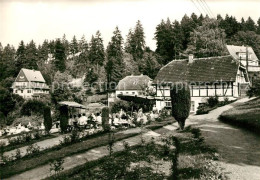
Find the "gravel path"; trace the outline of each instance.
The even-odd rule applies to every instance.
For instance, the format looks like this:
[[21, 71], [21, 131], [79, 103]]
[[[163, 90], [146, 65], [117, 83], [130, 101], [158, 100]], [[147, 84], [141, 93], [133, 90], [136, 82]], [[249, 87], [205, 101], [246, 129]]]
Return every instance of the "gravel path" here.
[[204, 115], [191, 115], [187, 121], [187, 125], [191, 124], [200, 128], [207, 144], [211, 146], [216, 148], [220, 155], [220, 164], [225, 170], [227, 174], [230, 179], [243, 180], [260, 180], [260, 137], [248, 131], [220, 122], [217, 118], [222, 112], [232, 108], [234, 104], [244, 102], [249, 100], [244, 98], [233, 103], [219, 108], [212, 111], [208, 114]]

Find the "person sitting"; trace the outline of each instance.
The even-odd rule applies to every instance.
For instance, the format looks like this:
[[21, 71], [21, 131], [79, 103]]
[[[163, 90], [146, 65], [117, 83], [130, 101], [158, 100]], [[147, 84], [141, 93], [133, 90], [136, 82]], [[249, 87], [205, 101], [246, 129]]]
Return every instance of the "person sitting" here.
[[70, 117], [68, 121], [68, 130], [71, 131], [73, 126], [74, 118], [73, 120], [72, 115], [70, 115]]
[[119, 120], [118, 115], [115, 115], [115, 117], [113, 121], [113, 125], [116, 126], [120, 125], [119, 124]]
[[76, 115], [74, 115], [73, 125], [76, 127], [77, 125], [78, 119]]
[[86, 126], [87, 125], [87, 121], [88, 119], [85, 114], [86, 113], [83, 113], [83, 117], [82, 115], [79, 119], [79, 125], [82, 126]]
[[97, 116], [96, 120], [98, 125], [101, 125], [102, 123], [102, 118], [100, 114], [101, 113], [97, 113]]

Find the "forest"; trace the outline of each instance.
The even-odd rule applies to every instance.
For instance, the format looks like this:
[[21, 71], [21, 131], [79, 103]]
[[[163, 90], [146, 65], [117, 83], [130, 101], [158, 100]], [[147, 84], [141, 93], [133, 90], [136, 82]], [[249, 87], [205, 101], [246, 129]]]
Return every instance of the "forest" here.
[[[87, 41], [84, 35], [80, 38], [75, 36], [70, 40], [67, 39], [65, 34], [59, 38], [47, 40], [37, 46], [33, 39], [29, 42], [20, 41], [17, 50], [13, 45], [9, 44], [3, 47], [0, 41], [0, 118], [11, 116], [13, 110], [18, 108], [22, 99], [12, 94], [12, 88], [10, 88], [21, 68], [40, 70], [49, 86], [55, 82], [62, 83], [68, 83], [74, 78], [83, 78], [86, 83], [91, 84], [97, 82], [117, 82], [125, 76], [133, 74], [143, 74], [148, 76], [154, 78], [161, 67], [171, 61], [177, 59], [182, 59], [187, 58], [187, 55], [192, 53], [196, 58], [227, 55], [226, 44], [233, 45], [247, 45], [252, 47], [259, 59], [260, 57], [260, 17], [256, 23], [250, 16], [246, 19], [237, 20], [234, 16], [227, 15], [223, 17], [219, 14], [215, 20], [207, 16], [192, 14], [190, 17], [185, 14], [180, 21], [169, 19], [171, 18], [164, 19], [155, 27], [154, 38], [156, 41], [156, 51], [151, 50], [146, 44], [144, 30], [141, 21], [138, 20], [135, 25], [129, 32], [125, 38], [122, 35], [119, 27], [116, 26], [110, 41], [106, 47], [104, 47], [102, 35], [99, 30]], [[92, 89], [87, 90], [63, 88], [63, 89], [56, 88], [51, 94], [51, 102], [56, 103], [61, 100], [72, 100], [80, 102], [89, 95], [105, 93], [105, 88], [96, 88], [94, 92]]]

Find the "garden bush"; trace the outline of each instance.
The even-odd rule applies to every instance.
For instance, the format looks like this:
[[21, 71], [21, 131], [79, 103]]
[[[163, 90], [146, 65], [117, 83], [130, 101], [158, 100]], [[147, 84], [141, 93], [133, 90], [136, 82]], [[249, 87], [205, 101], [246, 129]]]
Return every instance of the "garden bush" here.
[[46, 106], [44, 109], [44, 115], [43, 113], [44, 121], [45, 130], [48, 134], [51, 128], [52, 128], [52, 124], [51, 111], [50, 107]]
[[102, 109], [102, 126], [104, 131], [109, 131], [110, 130], [109, 121], [109, 108], [105, 107]]
[[214, 96], [210, 97], [207, 99], [207, 104], [208, 102], [209, 107], [213, 107], [217, 105], [219, 102], [218, 96], [216, 96], [212, 97]]
[[191, 103], [191, 99], [189, 87], [187, 84], [183, 83], [181, 84], [177, 84], [172, 88], [170, 92], [172, 107], [172, 115], [178, 123], [181, 129], [183, 130], [185, 125], [185, 122], [188, 117], [190, 113]]
[[45, 104], [41, 101], [37, 101], [39, 100], [31, 99], [33, 100], [29, 100], [24, 103], [22, 107], [20, 112], [21, 114], [22, 115], [31, 116], [32, 114], [33, 113], [37, 115], [42, 115], [44, 110]]
[[59, 110], [60, 112], [60, 118], [59, 116], [60, 121], [60, 125], [61, 131], [64, 132], [62, 133], [67, 132], [68, 122], [68, 115], [69, 117], [68, 112], [68, 107], [66, 106], [60, 106]]
[[253, 86], [251, 86], [249, 90], [248, 89], [247, 94], [250, 98], [254, 96], [259, 97], [260, 97], [260, 80], [256, 80], [253, 82]]

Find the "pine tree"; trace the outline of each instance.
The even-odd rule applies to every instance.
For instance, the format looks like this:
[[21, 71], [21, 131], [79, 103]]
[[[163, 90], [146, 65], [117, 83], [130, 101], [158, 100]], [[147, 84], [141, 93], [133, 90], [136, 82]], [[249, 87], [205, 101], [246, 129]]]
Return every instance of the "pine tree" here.
[[145, 41], [144, 30], [140, 21], [138, 20], [135, 28], [134, 35], [135, 49], [134, 56], [135, 54], [134, 58], [137, 59], [141, 59], [143, 57], [145, 46]]
[[185, 14], [180, 23], [181, 25], [182, 31], [183, 29], [184, 37], [183, 44], [183, 48], [186, 49], [189, 41], [190, 41], [190, 34], [196, 27], [197, 26], [195, 22]]
[[79, 47], [79, 51], [82, 53], [87, 52], [89, 48], [88, 45], [88, 44], [86, 40], [84, 35], [83, 35], [79, 42], [78, 47]]
[[260, 35], [260, 17], [257, 22], [257, 28], [256, 33]]
[[15, 60], [16, 71], [17, 75], [18, 73], [20, 70], [20, 69], [25, 67], [26, 59], [26, 51], [25, 46], [23, 41], [21, 41], [18, 48], [16, 52], [16, 62]]
[[113, 33], [113, 35], [110, 42], [109, 43], [107, 49], [107, 63], [105, 69], [106, 69], [107, 79], [108, 83], [113, 82], [118, 82], [121, 78], [122, 80], [124, 70], [123, 55], [123, 39], [120, 31], [117, 26], [115, 30]]
[[[174, 57], [175, 59], [180, 58], [180, 52], [182, 52], [185, 48], [183, 46], [184, 43], [183, 43], [185, 40], [185, 36], [182, 28], [179, 22], [177, 21], [176, 20], [173, 24], [173, 38], [172, 38], [174, 49], [173, 47], [174, 51]], [[188, 41], [190, 41], [189, 39]]]
[[132, 32], [131, 28], [128, 33], [126, 41], [126, 45], [125, 49], [127, 53], [129, 53], [133, 56], [135, 61], [136, 61], [140, 60], [143, 56], [145, 47], [145, 39], [144, 30], [140, 21], [138, 20], [135, 27], [134, 31]]
[[255, 23], [251, 17], [249, 16], [246, 22], [245, 21], [245, 26], [247, 31], [256, 31], [256, 28]]
[[56, 69], [60, 71], [60, 72], [64, 72], [66, 68], [65, 61], [66, 60], [65, 49], [60, 39], [57, 39], [55, 45], [55, 49], [54, 56], [55, 60], [54, 62]]
[[69, 43], [69, 47], [70, 51], [69, 52], [74, 55], [79, 52], [78, 42], [75, 35], [74, 35], [72, 40], [70, 44]]
[[244, 18], [242, 16], [240, 26], [240, 31], [246, 31], [247, 29]]
[[48, 40], [44, 40], [44, 41], [38, 48], [38, 59], [39, 63], [43, 63], [47, 62], [48, 57], [49, 53], [49, 45]]
[[15, 77], [19, 71], [17, 73], [16, 63], [15, 61], [16, 51], [14, 47], [7, 44], [4, 48], [0, 47], [2, 50], [1, 49], [0, 62], [0, 81], [4, 80], [6, 78], [11, 77]]
[[219, 21], [219, 27], [225, 30], [226, 35], [227, 39], [231, 38], [234, 35], [239, 31], [240, 27], [240, 26], [235, 17], [226, 15], [225, 19], [221, 21]]
[[134, 47], [134, 41], [132, 40], [133, 38], [133, 33], [132, 29], [129, 29], [128, 36], [127, 34], [125, 45], [125, 51], [126, 53], [130, 53], [130, 55], [133, 51]]
[[68, 40], [67, 41], [66, 36], [67, 35], [63, 34], [62, 41], [61, 41], [65, 49], [65, 53], [67, 57], [68, 56], [70, 52], [69, 49], [70, 51], [70, 44]]
[[32, 39], [29, 44], [26, 45], [26, 51], [25, 49], [26, 56], [26, 60], [25, 67], [29, 69], [36, 69], [37, 71], [38, 67], [37, 62], [39, 60], [38, 53], [38, 48], [37, 50], [36, 45]]
[[105, 56], [104, 49], [103, 40], [99, 31], [97, 31], [95, 36], [96, 37], [92, 36], [89, 46], [89, 55], [88, 55], [90, 63], [97, 66], [97, 72], [98, 70], [98, 66], [102, 66], [104, 63]]
[[157, 46], [156, 51], [159, 55], [163, 57], [163, 64], [166, 64], [173, 59], [174, 53], [173, 34], [173, 27], [168, 17], [166, 24], [163, 19], [160, 24], [156, 26], [155, 38]]

